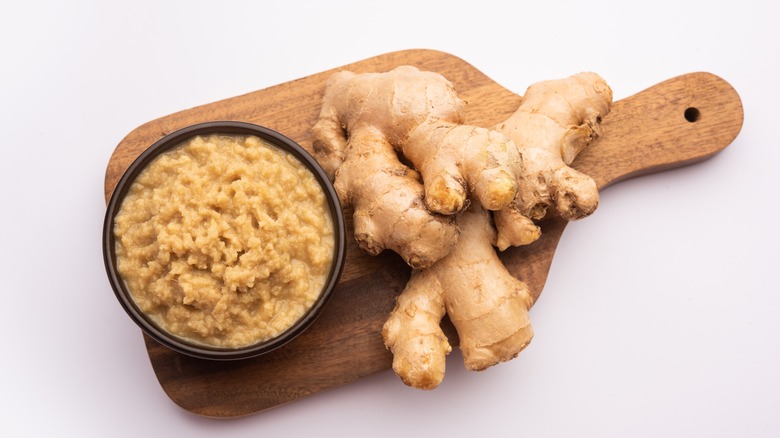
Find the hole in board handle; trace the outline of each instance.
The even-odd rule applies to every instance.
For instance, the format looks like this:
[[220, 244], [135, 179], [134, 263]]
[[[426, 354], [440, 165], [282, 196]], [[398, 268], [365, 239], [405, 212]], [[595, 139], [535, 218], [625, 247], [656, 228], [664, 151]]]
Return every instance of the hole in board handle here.
[[701, 116], [700, 112], [697, 108], [693, 107], [688, 107], [684, 112], [684, 116], [687, 121], [691, 123], [693, 123], [699, 120]]

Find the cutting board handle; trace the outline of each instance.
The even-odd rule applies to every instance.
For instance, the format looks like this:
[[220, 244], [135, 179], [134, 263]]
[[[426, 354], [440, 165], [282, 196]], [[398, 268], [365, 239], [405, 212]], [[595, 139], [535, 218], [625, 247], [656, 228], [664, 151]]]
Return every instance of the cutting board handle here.
[[595, 178], [600, 189], [628, 178], [694, 163], [707, 159], [727, 147], [736, 137], [741, 129], [743, 121], [743, 110], [740, 97], [729, 83], [713, 74], [700, 72], [687, 74], [670, 79], [615, 103], [612, 111], [603, 121], [603, 135], [588, 148], [581, 153], [574, 164], [577, 169]]

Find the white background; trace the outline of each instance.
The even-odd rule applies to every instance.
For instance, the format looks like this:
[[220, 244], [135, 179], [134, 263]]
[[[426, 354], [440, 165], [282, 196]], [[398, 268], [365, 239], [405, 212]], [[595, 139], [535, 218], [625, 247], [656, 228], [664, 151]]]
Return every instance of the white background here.
[[[532, 437], [780, 436], [780, 236], [777, 225], [780, 151], [777, 130], [780, 66], [780, 9], [777, 2], [718, 1], [578, 2], [411, 2], [394, 0], [383, 3], [331, 1], [262, 6], [257, 2], [17, 2], [0, 6], [0, 264], [2, 300], [0, 304], [0, 436], [294, 436], [325, 432], [351, 436], [479, 436], [508, 435]], [[521, 94], [531, 82], [595, 70], [609, 81], [618, 100], [683, 72], [710, 71], [729, 81], [741, 95], [745, 110], [744, 127], [734, 144], [713, 159], [694, 166], [628, 181], [605, 190], [597, 214], [566, 228], [544, 294], [531, 313], [537, 336], [520, 358], [478, 374], [463, 371], [458, 353], [450, 355], [445, 383], [433, 392], [412, 391], [388, 371], [277, 409], [238, 420], [218, 421], [196, 417], [173, 404], [161, 390], [149, 363], [139, 330], [121, 310], [105, 278], [99, 237], [104, 213], [103, 176], [114, 146], [136, 126], [169, 113], [271, 86], [386, 52], [412, 48], [438, 49], [461, 57], [509, 89]]]

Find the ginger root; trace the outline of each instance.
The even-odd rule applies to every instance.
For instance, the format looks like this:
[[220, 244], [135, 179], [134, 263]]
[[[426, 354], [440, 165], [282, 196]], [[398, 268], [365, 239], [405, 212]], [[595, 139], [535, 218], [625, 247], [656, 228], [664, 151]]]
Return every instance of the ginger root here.
[[493, 127], [508, 136], [517, 147], [523, 159], [524, 168], [521, 175], [517, 195], [509, 207], [493, 214], [498, 229], [497, 246], [501, 251], [508, 247], [528, 244], [538, 239], [541, 231], [533, 221], [544, 218], [551, 206], [563, 219], [574, 220], [593, 214], [598, 205], [598, 189], [593, 179], [569, 166], [580, 152], [601, 134], [600, 122], [610, 111], [612, 100], [612, 91], [603, 79], [595, 73], [585, 72], [563, 79], [540, 82], [532, 85], [528, 88], [518, 109], [506, 120]]
[[598, 205], [598, 193], [593, 180], [568, 166], [599, 132], [600, 119], [610, 111], [611, 91], [599, 76], [588, 72], [568, 79], [532, 84], [516, 113], [492, 129], [463, 125], [465, 104], [456, 94], [451, 84], [439, 75], [404, 65], [386, 73], [336, 73], [328, 82], [319, 119], [313, 129], [313, 153], [328, 172], [344, 205], [353, 207], [355, 236], [360, 246], [373, 255], [386, 248], [397, 251], [414, 269], [382, 331], [385, 344], [393, 353], [393, 369], [406, 384], [420, 389], [435, 389], [444, 377], [446, 356], [452, 349], [439, 324], [446, 313], [458, 332], [466, 369], [481, 370], [517, 356], [534, 336], [527, 313], [534, 300], [526, 284], [509, 274], [494, 249], [529, 243], [539, 238], [540, 229], [536, 224], [553, 206], [564, 219], [575, 219], [590, 214]]
[[[503, 135], [487, 129], [462, 124], [465, 104], [457, 95], [450, 82], [438, 74], [420, 71], [415, 67], [403, 66], [386, 73], [355, 74], [345, 71], [334, 74], [328, 81], [319, 118], [312, 130], [314, 155], [332, 179], [343, 204], [354, 209], [355, 236], [360, 247], [371, 254], [377, 254], [387, 247], [398, 253], [412, 266], [418, 268], [429, 266], [448, 253], [459, 235], [452, 217], [442, 217], [466, 208], [470, 191], [486, 207], [493, 210], [505, 208], [516, 197], [519, 159], [516, 147]], [[398, 152], [420, 172], [424, 187], [419, 183], [420, 176], [397, 159]]]
[[427, 270], [414, 270], [405, 289], [399, 296], [395, 307], [383, 328], [383, 338], [387, 347], [394, 353], [393, 370], [407, 385], [421, 389], [433, 389], [441, 383], [445, 372], [445, 356], [452, 350], [439, 324], [446, 311], [458, 333], [465, 366], [469, 370], [478, 371], [515, 357], [531, 340], [533, 333], [528, 315], [533, 299], [527, 286], [509, 273], [499, 259], [491, 243], [496, 235], [488, 212], [475, 204], [458, 215], [458, 224], [461, 230], [460, 240], [450, 253]]

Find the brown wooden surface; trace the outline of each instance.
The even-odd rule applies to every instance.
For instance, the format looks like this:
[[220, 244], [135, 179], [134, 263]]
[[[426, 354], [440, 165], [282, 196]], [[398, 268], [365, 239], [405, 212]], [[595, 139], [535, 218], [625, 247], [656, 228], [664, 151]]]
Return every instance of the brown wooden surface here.
[[[397, 295], [409, 277], [409, 270], [397, 256], [386, 252], [376, 257], [366, 256], [350, 239], [345, 270], [335, 294], [322, 315], [306, 333], [284, 347], [264, 357], [234, 362], [217, 362], [195, 359], [173, 352], [144, 336], [152, 365], [164, 391], [181, 407], [196, 414], [212, 417], [235, 417], [262, 411], [390, 368], [391, 356], [383, 346], [380, 331]], [[743, 116], [740, 98], [728, 83], [709, 73], [693, 73], [676, 77], [616, 103], [604, 123], [604, 135], [579, 156], [574, 166], [595, 178], [601, 188], [630, 177], [689, 164], [709, 158], [730, 144], [741, 129]], [[468, 102], [467, 123], [489, 127], [511, 114], [521, 99], [462, 60], [446, 53], [426, 50], [411, 50], [386, 54], [270, 88], [179, 112], [144, 124], [127, 135], [116, 148], [106, 170], [105, 193], [107, 200], [125, 169], [146, 148], [166, 134], [193, 123], [218, 120], [236, 120], [256, 123], [277, 130], [309, 149], [311, 142], [310, 129], [317, 117], [325, 80], [336, 70], [347, 69], [357, 72], [384, 71], [405, 63], [440, 73], [452, 81], [462, 98]], [[500, 255], [512, 274], [527, 282], [537, 298], [542, 291], [556, 247], [566, 224], [552, 219], [544, 223], [542, 239], [527, 247], [509, 249]], [[697, 108], [701, 117], [692, 123], [683, 116], [687, 108]], [[455, 337], [447, 323], [446, 332]]]

